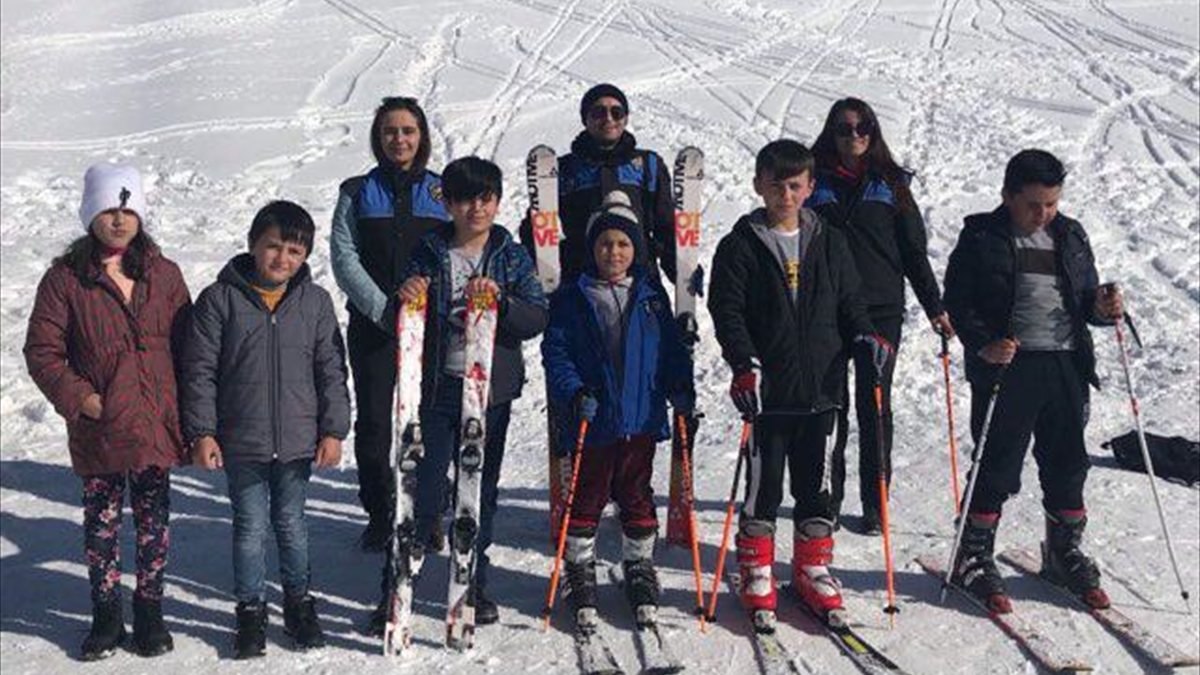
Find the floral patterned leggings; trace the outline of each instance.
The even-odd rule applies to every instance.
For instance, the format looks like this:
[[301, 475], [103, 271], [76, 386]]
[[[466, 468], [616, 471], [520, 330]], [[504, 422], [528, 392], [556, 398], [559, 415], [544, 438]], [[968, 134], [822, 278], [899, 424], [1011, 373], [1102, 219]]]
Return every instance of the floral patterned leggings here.
[[121, 524], [121, 514], [127, 483], [136, 530], [137, 581], [135, 595], [145, 600], [158, 600], [162, 598], [163, 578], [169, 544], [169, 470], [161, 467], [149, 467], [140, 471], [84, 477], [83, 493], [85, 549], [93, 604], [102, 604], [119, 599], [121, 574], [119, 533]]

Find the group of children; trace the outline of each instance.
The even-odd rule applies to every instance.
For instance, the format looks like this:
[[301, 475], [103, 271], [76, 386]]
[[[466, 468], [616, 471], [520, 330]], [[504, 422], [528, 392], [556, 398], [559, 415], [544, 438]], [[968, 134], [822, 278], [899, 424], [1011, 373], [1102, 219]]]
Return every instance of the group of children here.
[[[354, 369], [360, 496], [370, 518], [362, 546], [378, 551], [389, 536], [393, 490], [379, 452], [391, 442], [390, 414], [395, 378], [395, 315], [403, 302], [428, 297], [420, 414], [425, 450], [418, 477], [417, 540], [438, 548], [460, 425], [466, 293], [485, 288], [498, 297], [499, 319], [489, 399], [474, 602], [478, 624], [496, 622], [499, 610], [488, 596], [489, 557], [507, 427], [525, 379], [521, 343], [538, 335], [559, 448], [583, 447], [565, 554], [569, 602], [581, 625], [596, 620], [596, 527], [610, 497], [619, 505], [625, 592], [639, 617], [654, 614], [660, 592], [652, 558], [658, 529], [650, 477], [656, 444], [671, 437], [670, 412], [690, 420], [696, 404], [690, 349], [655, 266], [674, 278], [668, 175], [659, 155], [639, 149], [625, 127], [629, 104], [618, 88], [602, 84], [585, 94], [580, 112], [585, 128], [559, 163], [563, 230], [561, 286], [544, 294], [528, 251], [495, 222], [503, 187], [499, 167], [475, 156], [456, 159], [439, 176], [426, 169], [430, 136], [424, 113], [412, 98], [385, 98], [372, 123], [371, 145], [379, 166], [342, 184], [331, 236], [334, 274], [349, 301], [350, 368]], [[311, 591], [304, 501], [311, 468], [338, 465], [351, 422], [345, 346], [329, 292], [314, 283], [307, 263], [316, 231], [309, 213], [293, 202], [273, 201], [254, 216], [245, 253], [234, 256], [193, 305], [177, 266], [165, 258], [145, 230], [145, 200], [136, 170], [104, 163], [87, 170], [80, 216], [86, 231], [53, 265], [38, 288], [25, 349], [30, 374], [67, 422], [73, 467], [84, 480], [84, 529], [94, 618], [82, 651], [85, 659], [104, 658], [125, 639], [117, 541], [123, 491], [129, 490], [139, 535], [133, 645], [144, 656], [173, 648], [160, 611], [167, 548], [169, 468], [188, 462], [225, 472], [232, 507], [238, 659], [264, 654], [267, 622], [264, 541], [269, 526], [279, 542], [285, 630], [302, 649], [324, 644]], [[740, 218], [719, 243], [712, 265], [708, 304], [721, 354], [732, 370], [731, 399], [754, 430], [737, 541], [741, 601], [764, 630], [775, 622], [774, 533], [787, 465], [796, 521], [791, 578], [805, 602], [822, 614], [842, 607], [839, 583], [830, 571], [840, 507], [831, 436], [845, 402], [845, 360], [852, 354], [876, 382], [891, 375], [897, 338], [885, 339], [860, 288], [860, 273], [848, 235], [807, 206], [819, 183], [817, 159], [803, 144], [787, 139], [770, 142], [757, 154], [753, 185], [762, 205]], [[1014, 374], [1051, 365], [1063, 371], [1063, 397], [1042, 398], [1076, 416], [1087, 390], [1070, 356], [1017, 356], [1001, 324], [1014, 307], [978, 309], [974, 280], [961, 280], [950, 308], [973, 350], [972, 372], [1015, 359]], [[1089, 248], [1067, 308], [1083, 319], [1058, 322], [1049, 336], [1039, 322], [1059, 308], [1045, 284], [1017, 279], [1020, 340], [1058, 340], [1044, 349], [1074, 347], [1086, 321], [1105, 322], [1120, 314], [1120, 296], [1098, 297]], [[1027, 399], [1020, 411], [999, 410], [1000, 424], [1012, 427], [1003, 479], [982, 479], [983, 504], [971, 509], [961, 578], [989, 597], [1003, 591], [987, 562], [1000, 503], [1015, 489], [1011, 467], [1036, 402]], [[1099, 592], [1098, 575], [1078, 550], [1086, 453], [1071, 453], [1069, 487], [1046, 489], [1053, 514], [1063, 573]], [[1005, 208], [1036, 208], [1019, 199], [1028, 187], [1058, 189], [1041, 155], [1005, 186]], [[956, 251], [951, 270], [961, 277], [996, 269]], [[924, 300], [935, 328], [951, 332], [934, 284]], [[1057, 224], [1054, 195], [1039, 194], [1035, 225]], [[879, 133], [854, 117], [846, 140]], [[1063, 444], [1082, 437], [1082, 419], [1070, 430], [1054, 432]], [[382, 601], [370, 629], [381, 633], [386, 616]], [[859, 190], [850, 208], [869, 200]]]

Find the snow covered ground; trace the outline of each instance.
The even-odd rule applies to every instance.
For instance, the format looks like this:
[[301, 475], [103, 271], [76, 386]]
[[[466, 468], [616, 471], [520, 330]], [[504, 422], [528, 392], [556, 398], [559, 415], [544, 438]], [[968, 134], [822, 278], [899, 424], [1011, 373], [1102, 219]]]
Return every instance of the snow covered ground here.
[[[502, 222], [514, 224], [523, 208], [523, 156], [535, 142], [565, 150], [578, 128], [577, 99], [591, 83], [614, 80], [631, 96], [632, 130], [642, 144], [669, 156], [686, 143], [701, 146], [709, 160], [703, 259], [738, 215], [755, 204], [750, 181], [754, 152], [768, 140], [787, 135], [811, 142], [832, 100], [853, 93], [875, 105], [893, 150], [920, 175], [914, 190], [928, 220], [934, 268], [941, 274], [964, 215], [995, 206], [1005, 159], [1023, 147], [1046, 147], [1070, 163], [1063, 208], [1088, 227], [1103, 279], [1121, 281], [1147, 347], [1133, 359], [1148, 426], [1158, 432], [1200, 437], [1200, 19], [1194, 0], [870, 0], [793, 3], [782, 0], [498, 1], [259, 0], [163, 0], [116, 3], [8, 0], [3, 3], [0, 168], [0, 432], [0, 644], [4, 673], [67, 672], [89, 622], [89, 604], [81, 548], [79, 483], [69, 469], [63, 424], [27, 377], [20, 352], [35, 286], [51, 257], [82, 231], [76, 216], [83, 169], [97, 160], [133, 161], [147, 176], [153, 234], [182, 268], [195, 295], [243, 245], [250, 218], [269, 198], [297, 199], [327, 228], [339, 181], [370, 166], [366, 127], [381, 95], [416, 94], [431, 115], [435, 167], [471, 152], [496, 159], [506, 173]], [[837, 567], [864, 633], [914, 673], [1032, 673], [1026, 657], [988, 621], [956, 602], [936, 604], [937, 584], [910, 561], [924, 551], [945, 555], [952, 535], [942, 386], [937, 344], [913, 303], [899, 365], [893, 518], [900, 613], [896, 630], [886, 630], [880, 540], [845, 532], [838, 537]], [[446, 571], [435, 559], [418, 589], [417, 649], [403, 672], [570, 672], [576, 667], [568, 634], [537, 626], [549, 566], [540, 369], [535, 366], [512, 427], [497, 526], [495, 594], [502, 605], [502, 624], [482, 629], [475, 652], [458, 656], [440, 648]], [[1096, 331], [1103, 390], [1094, 395], [1088, 440], [1096, 461], [1086, 492], [1093, 520], [1088, 539], [1119, 607], [1188, 652], [1196, 653], [1200, 624], [1182, 608], [1144, 476], [1119, 470], [1099, 443], [1132, 427], [1111, 331]], [[177, 650], [151, 662], [127, 653], [86, 668], [86, 672], [212, 671], [231, 667], [232, 610], [229, 511], [222, 474], [186, 469], [175, 473], [167, 613]], [[310, 655], [286, 650], [276, 611], [268, 658], [236, 669], [380, 672], [395, 670], [357, 630], [375, 599], [380, 559], [354, 548], [362, 523], [353, 468], [317, 474], [309, 495], [314, 580], [331, 645]], [[734, 458], [737, 422], [725, 395], [728, 375], [703, 312], [697, 386], [707, 417], [698, 440], [696, 475], [705, 569], [712, 571]], [[662, 554], [666, 625], [690, 672], [756, 672], [750, 644], [731, 597], [723, 599], [721, 624], [702, 636], [691, 619], [690, 558], [679, 550]], [[1014, 580], [1016, 603], [1060, 643], [1104, 672], [1139, 672], [1143, 665], [1090, 618], [1061, 608], [1036, 584]], [[1189, 591], [1200, 597], [1200, 492], [1165, 482], [1160, 488]], [[999, 545], [1035, 545], [1040, 536], [1039, 491], [1030, 461], [1023, 491], [1007, 508]], [[825, 637], [788, 626], [780, 633], [816, 672], [853, 672]], [[334, 290], [324, 231], [311, 259], [317, 282]], [[616, 589], [604, 588], [604, 609], [619, 629], [631, 626]], [[635, 668], [633, 642], [610, 630], [620, 661]], [[969, 409], [965, 385], [954, 380], [960, 430]], [[602, 552], [615, 556], [617, 528], [603, 529]], [[780, 535], [781, 573], [790, 557], [786, 517]], [[858, 510], [853, 478], [847, 511]]]

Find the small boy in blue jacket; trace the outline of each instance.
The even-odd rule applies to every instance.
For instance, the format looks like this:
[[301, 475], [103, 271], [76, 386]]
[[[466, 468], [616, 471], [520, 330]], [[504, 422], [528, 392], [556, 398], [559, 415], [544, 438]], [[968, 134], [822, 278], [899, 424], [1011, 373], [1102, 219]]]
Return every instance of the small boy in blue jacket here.
[[691, 414], [694, 402], [691, 359], [680, 336], [664, 287], [637, 260], [638, 224], [612, 210], [598, 214], [588, 229], [587, 246], [591, 256], [583, 274], [552, 297], [549, 322], [541, 347], [551, 401], [570, 401], [570, 410], [565, 412], [558, 447], [574, 449], [582, 420], [588, 421], [568, 531], [565, 559], [570, 602], [581, 629], [596, 623], [595, 535], [602, 512], [611, 496], [618, 503], [623, 533], [623, 562], [626, 595], [640, 623], [654, 622], [659, 591], [652, 555], [658, 528], [651, 482], [656, 443], [669, 438], [668, 400], [677, 414]]

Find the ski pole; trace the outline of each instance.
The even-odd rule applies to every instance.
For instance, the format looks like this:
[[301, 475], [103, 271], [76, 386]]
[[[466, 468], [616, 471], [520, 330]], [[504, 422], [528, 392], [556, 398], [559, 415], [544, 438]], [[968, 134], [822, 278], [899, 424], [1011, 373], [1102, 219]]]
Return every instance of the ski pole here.
[[951, 385], [950, 366], [949, 339], [943, 332], [941, 338], [942, 350], [940, 354], [943, 367], [946, 397], [951, 477], [952, 497], [956, 516], [961, 515], [960, 494], [958, 480], [957, 457], [957, 441], [955, 431]]
[[680, 442], [682, 447], [681, 460], [681, 466], [684, 489], [684, 499], [688, 507], [689, 521], [688, 525], [693, 565], [697, 604], [695, 612], [698, 618], [701, 631], [706, 633], [707, 629], [704, 613], [703, 585], [698, 542], [693, 488], [689, 457], [691, 453], [687, 428], [687, 418], [681, 414], [676, 416]]
[[888, 459], [885, 449], [885, 427], [883, 419], [883, 390], [881, 381], [878, 377], [874, 386], [874, 398], [876, 410], [876, 430], [879, 467], [878, 474], [878, 482], [880, 497], [880, 511], [883, 539], [883, 548], [885, 560], [886, 580], [888, 603], [884, 610], [888, 615], [890, 628], [894, 628], [895, 616], [899, 611], [895, 603], [894, 576], [893, 560], [891, 551], [887, 479], [888, 469]]
[[973, 448], [966, 495], [959, 513], [958, 523], [954, 540], [946, 567], [945, 575], [940, 592], [939, 603], [945, 603], [946, 594], [954, 569], [954, 564], [969, 515], [971, 502], [976, 484], [983, 454], [986, 445], [994, 411], [999, 395], [1004, 375], [1009, 365], [1004, 363], [997, 374], [988, 402], [979, 440]]
[[580, 422], [577, 438], [571, 478], [568, 491], [566, 505], [558, 535], [556, 553], [552, 568], [552, 572], [545, 606], [543, 610], [543, 631], [548, 629], [555, 599], [566, 542], [567, 534], [574, 497], [579, 474], [584, 443], [588, 426], [588, 420], [583, 418]]
[[730, 533], [742, 468], [748, 452], [752, 432], [753, 424], [751, 420], [744, 420], [739, 445], [739, 451], [729, 498], [727, 503], [722, 535], [706, 619], [710, 622], [714, 622], [720, 583], [723, 574]]
[[[1189, 594], [1182, 579], [1169, 530], [1167, 526], [1155, 479], [1155, 474], [1146, 441], [1140, 416], [1139, 402], [1136, 396], [1128, 360], [1128, 353], [1124, 338], [1121, 322], [1119, 320], [1115, 326], [1125, 381], [1143, 461], [1146, 467], [1152, 493], [1174, 573], [1180, 588], [1180, 594], [1184, 601], [1190, 616], [1192, 610]], [[1133, 326], [1127, 313], [1125, 319], [1134, 333]]]

